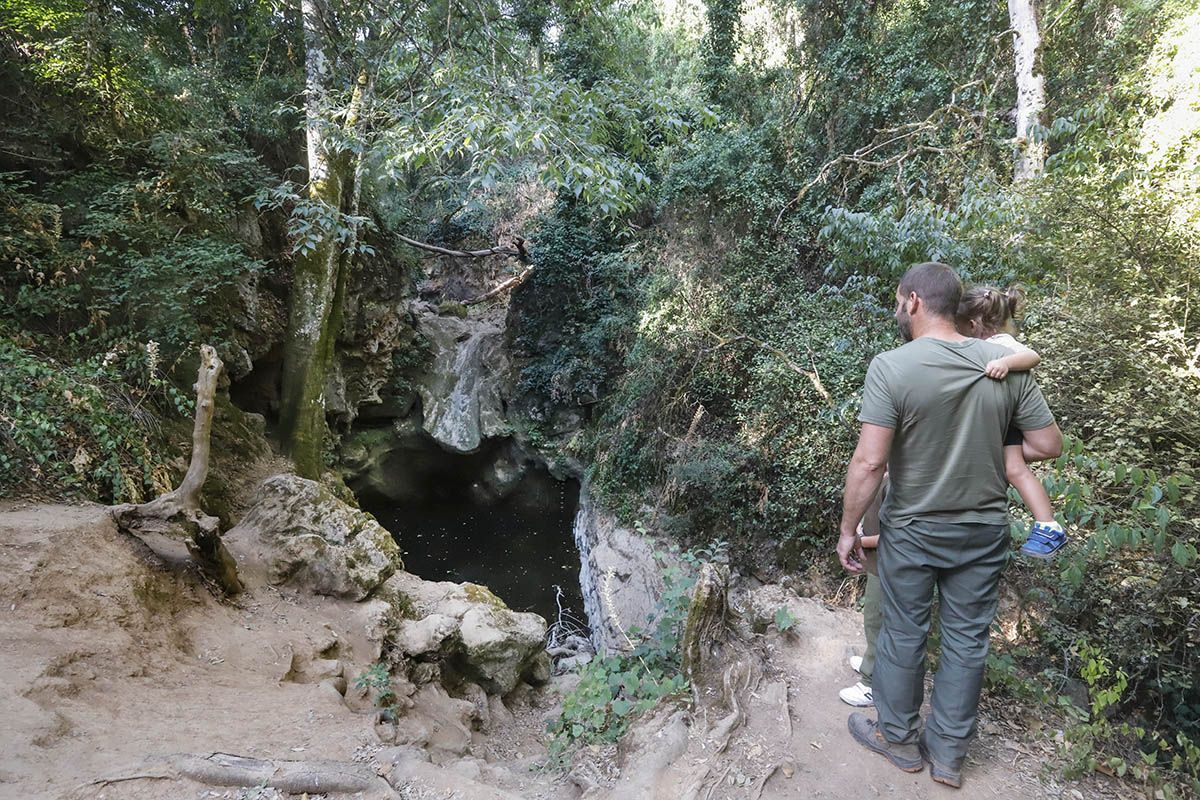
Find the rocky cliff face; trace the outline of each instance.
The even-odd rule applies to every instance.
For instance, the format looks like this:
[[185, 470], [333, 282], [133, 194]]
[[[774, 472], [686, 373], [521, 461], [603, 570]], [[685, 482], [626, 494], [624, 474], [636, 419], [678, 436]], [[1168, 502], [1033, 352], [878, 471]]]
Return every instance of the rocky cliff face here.
[[424, 429], [440, 444], [454, 452], [467, 453], [477, 450], [485, 439], [507, 434], [509, 428], [505, 415], [510, 389], [510, 363], [505, 349], [503, 323], [487, 317], [473, 318], [439, 315], [425, 303], [415, 307], [418, 331], [429, 341], [432, 359], [417, 382], [422, 404]]
[[580, 581], [593, 644], [599, 652], [629, 648], [628, 628], [651, 629], [659, 611], [658, 602], [663, 590], [662, 570], [670, 556], [652, 538], [620, 525], [615, 515], [598, 506], [586, 482], [582, 490], [573, 533], [581, 558]]

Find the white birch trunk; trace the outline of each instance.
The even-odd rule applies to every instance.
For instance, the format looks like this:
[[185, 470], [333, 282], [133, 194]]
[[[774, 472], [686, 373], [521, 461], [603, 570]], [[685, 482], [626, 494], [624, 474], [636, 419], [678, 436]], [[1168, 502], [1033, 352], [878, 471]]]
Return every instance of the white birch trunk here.
[[1032, 127], [1040, 122], [1045, 105], [1044, 79], [1040, 72], [1038, 61], [1040, 38], [1033, 0], [1008, 0], [1010, 24], [1014, 32], [1015, 75], [1017, 91], [1016, 126], [1016, 155], [1014, 178], [1019, 181], [1039, 176], [1044, 169], [1045, 147], [1042, 142], [1031, 142], [1029, 138]]

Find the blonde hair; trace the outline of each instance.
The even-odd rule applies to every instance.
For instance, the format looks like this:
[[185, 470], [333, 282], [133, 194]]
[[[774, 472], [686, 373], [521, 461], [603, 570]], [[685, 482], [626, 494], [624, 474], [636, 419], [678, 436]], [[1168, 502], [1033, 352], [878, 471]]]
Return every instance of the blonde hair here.
[[1014, 285], [1003, 291], [992, 286], [977, 286], [966, 291], [961, 298], [956, 315], [957, 322], [961, 325], [969, 325], [973, 320], [977, 320], [982, 333], [992, 335], [1008, 329], [1019, 308], [1023, 306], [1026, 295], [1024, 289], [1019, 285]]

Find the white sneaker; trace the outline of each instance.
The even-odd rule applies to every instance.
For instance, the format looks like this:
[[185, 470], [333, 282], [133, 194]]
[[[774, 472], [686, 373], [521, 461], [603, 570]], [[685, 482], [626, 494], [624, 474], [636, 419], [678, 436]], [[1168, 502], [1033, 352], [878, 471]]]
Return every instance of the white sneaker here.
[[870, 687], [858, 682], [854, 686], [848, 687], [839, 691], [839, 696], [842, 701], [850, 706], [859, 707], [874, 707], [872, 692]]
[[863, 661], [863, 656], [854, 655], [849, 657], [849, 665], [857, 672], [861, 672], [861, 668]]

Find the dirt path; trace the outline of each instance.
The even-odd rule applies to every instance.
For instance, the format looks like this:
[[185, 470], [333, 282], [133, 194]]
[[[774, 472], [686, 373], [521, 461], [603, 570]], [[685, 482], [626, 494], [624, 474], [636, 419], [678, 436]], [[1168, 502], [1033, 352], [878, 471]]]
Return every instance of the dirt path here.
[[[828, 610], [816, 601], [802, 601], [796, 615], [799, 621], [795, 635], [784, 640], [778, 665], [788, 677], [793, 721], [791, 748], [797, 759], [797, 775], [791, 780], [777, 778], [769, 783], [763, 798], [854, 798], [899, 797], [916, 799], [952, 797], [989, 798], [1027, 798], [1058, 797], [1059, 788], [1042, 784], [1025, 769], [1015, 769], [1012, 762], [1022, 754], [1008, 750], [998, 724], [984, 717], [964, 772], [964, 789], [959, 792], [931, 781], [927, 772], [906, 775], [879, 756], [863, 751], [846, 730], [847, 715], [854, 710], [838, 701], [837, 691], [858, 679], [847, 663], [848, 655], [862, 652], [861, 616], [847, 612]], [[868, 716], [874, 717], [873, 710], [865, 709]]]
[[321, 686], [282, 681], [294, 652], [312, 651], [330, 628], [349, 628], [352, 609], [330, 602], [320, 615], [263, 586], [252, 591], [241, 608], [217, 604], [188, 574], [161, 568], [132, 538], [119, 534], [100, 509], [93, 506], [40, 506], [0, 511], [0, 693], [0, 739], [0, 797], [59, 797], [90, 778], [154, 752], [231, 752], [246, 755], [345, 758], [359, 746], [375, 743], [370, 727]]
[[[720, 754], [709, 739], [719, 720], [666, 712], [643, 725], [619, 759], [625, 773], [617, 777], [610, 764], [593, 765], [592, 781], [555, 778], [536, 770], [545, 748], [541, 733], [554, 693], [513, 699], [468, 731], [457, 752], [440, 754], [380, 746], [370, 708], [354, 708], [325, 677], [297, 674], [295, 658], [364, 666], [378, 658], [361, 605], [276, 590], [248, 569], [248, 593], [235, 605], [217, 603], [164, 544], [156, 555], [136, 540], [118, 533], [101, 507], [0, 505], [0, 799], [81, 798], [176, 800], [259, 797], [264, 800], [282, 795], [153, 778], [111, 784], [93, 783], [151, 755], [226, 753], [275, 760], [331, 759], [390, 776], [382, 797], [467, 800], [684, 797], [713, 798], [1034, 798], [1063, 796], [1063, 787], [1038, 783], [1035, 758], [1001, 726], [986, 719], [960, 794], [932, 783], [927, 774], [907, 775], [857, 748], [845, 728], [848, 709], [837, 700], [837, 690], [854, 680], [845, 659], [862, 642], [859, 616], [791, 596], [786, 601], [799, 621], [793, 634], [764, 641], [767, 654], [744, 697], [745, 717]], [[1085, 787], [1082, 797], [1099, 796]]]

